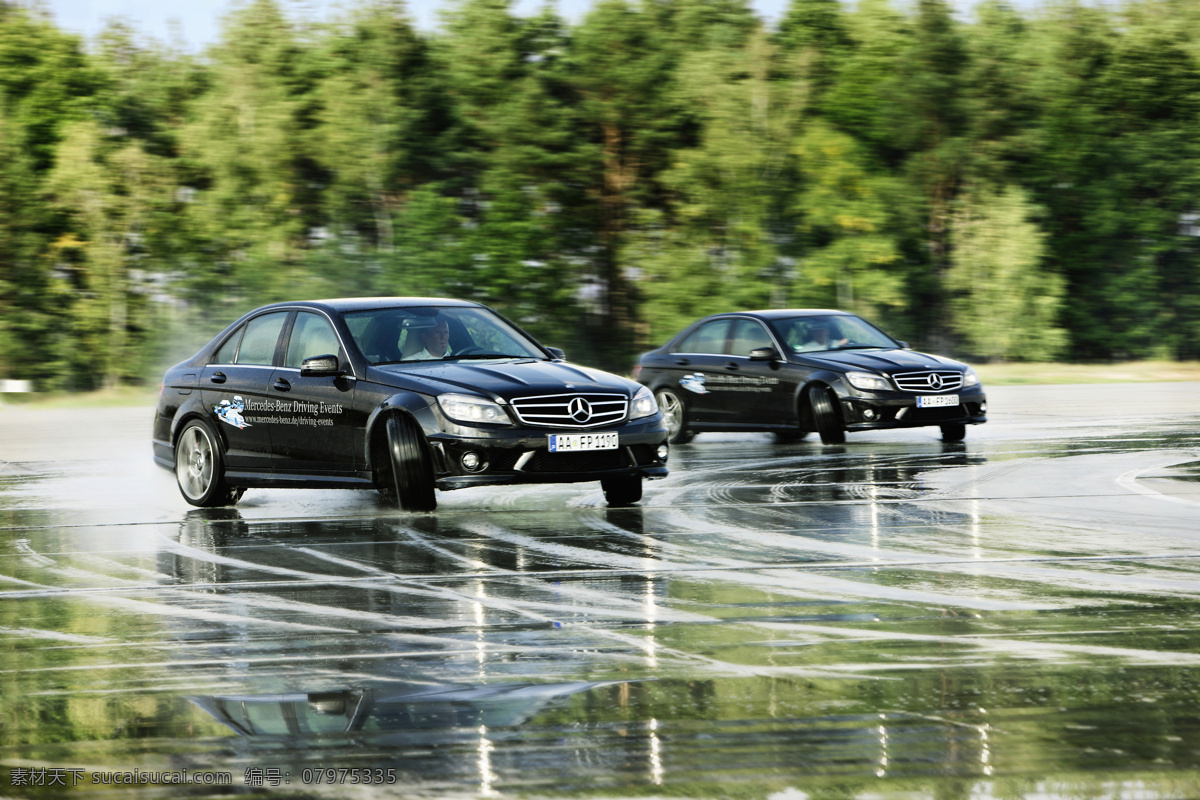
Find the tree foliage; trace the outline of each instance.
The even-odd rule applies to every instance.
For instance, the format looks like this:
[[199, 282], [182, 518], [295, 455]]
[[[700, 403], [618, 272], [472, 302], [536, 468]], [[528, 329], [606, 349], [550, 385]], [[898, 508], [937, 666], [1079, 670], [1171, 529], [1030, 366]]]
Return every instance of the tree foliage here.
[[636, 352], [707, 312], [749, 307], [836, 306], [866, 314], [915, 344], [966, 356], [995, 359], [1200, 357], [1200, 14], [1185, 0], [1130, 0], [1118, 5], [1054, 0], [1023, 10], [1007, 0], [980, 0], [969, 20], [955, 16], [946, 0], [793, 0], [772, 29], [742, 0], [599, 0], [579, 23], [569, 24], [548, 9], [522, 17], [508, 0], [449, 0], [437, 31], [417, 31], [400, 0], [357, 0], [326, 23], [297, 20], [276, 0], [252, 0], [229, 13], [220, 39], [201, 55], [176, 52], [116, 22], [86, 45], [35, 11], [0, 3], [0, 377], [32, 378], [40, 388], [93, 387], [143, 379], [246, 309], [270, 300], [355, 294], [456, 296], [489, 303], [580, 360], [623, 371]]

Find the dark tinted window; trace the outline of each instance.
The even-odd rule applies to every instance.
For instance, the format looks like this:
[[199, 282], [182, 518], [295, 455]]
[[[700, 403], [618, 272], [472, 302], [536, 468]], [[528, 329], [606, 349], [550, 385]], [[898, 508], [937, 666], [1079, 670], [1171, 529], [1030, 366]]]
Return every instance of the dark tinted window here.
[[720, 319], [705, 324], [687, 336], [675, 352], [702, 354], [723, 354], [732, 320], [726, 319]]
[[730, 351], [730, 355], [743, 356], [749, 356], [751, 350], [766, 347], [773, 347], [774, 343], [765, 329], [758, 321], [743, 319], [738, 319]]
[[315, 356], [330, 355], [340, 356], [340, 343], [330, 323], [321, 315], [309, 312], [298, 313], [291, 332], [284, 366], [299, 368], [304, 360]]
[[234, 364], [238, 347], [245, 329], [245, 325], [237, 329], [226, 341], [217, 352], [213, 358], [211, 363], [224, 364]]
[[282, 327], [289, 312], [277, 312], [258, 317], [248, 322], [237, 356], [236, 363], [250, 365], [273, 365], [275, 350]]

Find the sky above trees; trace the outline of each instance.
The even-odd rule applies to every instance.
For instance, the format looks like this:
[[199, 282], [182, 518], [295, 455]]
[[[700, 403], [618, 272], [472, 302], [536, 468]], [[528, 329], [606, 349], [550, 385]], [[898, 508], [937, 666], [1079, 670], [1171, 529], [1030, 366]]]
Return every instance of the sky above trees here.
[[[123, 17], [143, 34], [165, 42], [172, 41], [176, 34], [175, 22], [188, 50], [198, 50], [218, 39], [221, 20], [234, 5], [233, 0], [191, 0], [185, 3], [165, 3], [160, 0], [45, 0], [46, 6], [62, 28], [92, 38], [101, 30], [109, 17]], [[438, 9], [444, 5], [443, 0], [410, 0], [408, 7], [418, 29], [431, 30], [438, 22]], [[283, 4], [290, 13], [306, 18], [320, 18], [339, 5], [340, 0], [296, 0]], [[559, 13], [569, 21], [577, 22], [591, 5], [590, 0], [552, 0]], [[779, 20], [787, 0], [754, 0], [750, 5], [767, 21]], [[519, 15], [533, 15], [545, 5], [544, 0], [516, 0], [513, 7]], [[954, 0], [953, 4], [962, 14], [974, 7], [974, 0]], [[1034, 0], [1014, 0], [1017, 8], [1031, 7]]]

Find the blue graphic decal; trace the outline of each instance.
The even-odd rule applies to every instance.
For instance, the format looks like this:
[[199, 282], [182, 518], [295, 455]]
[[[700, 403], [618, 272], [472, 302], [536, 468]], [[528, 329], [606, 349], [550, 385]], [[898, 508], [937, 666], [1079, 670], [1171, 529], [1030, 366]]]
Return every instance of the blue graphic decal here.
[[708, 394], [709, 392], [705, 385], [705, 376], [701, 373], [696, 373], [685, 375], [680, 378], [679, 382], [682, 387], [687, 390], [697, 394]]
[[213, 410], [221, 421], [240, 429], [251, 427], [242, 417], [242, 413], [245, 409], [245, 400], [240, 396], [235, 396], [232, 401], [223, 399], [219, 404], [213, 406]]

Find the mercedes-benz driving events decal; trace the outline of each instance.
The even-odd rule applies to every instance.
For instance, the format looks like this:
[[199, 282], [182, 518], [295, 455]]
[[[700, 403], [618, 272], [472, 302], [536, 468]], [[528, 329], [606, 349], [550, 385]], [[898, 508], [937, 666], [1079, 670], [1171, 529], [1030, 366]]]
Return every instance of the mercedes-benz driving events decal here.
[[[339, 404], [314, 403], [301, 400], [245, 400], [240, 396], [236, 396], [231, 400], [223, 400], [212, 407], [216, 416], [223, 422], [240, 429], [246, 428], [258, 423], [313, 426], [331, 426], [335, 424], [332, 415], [343, 413], [343, 406]], [[267, 415], [243, 416], [247, 412], [267, 412]]]
[[768, 392], [780, 383], [779, 378], [747, 375], [734, 375], [693, 373], [681, 377], [679, 383], [685, 389], [697, 394], [707, 394], [713, 391], [757, 392]]

